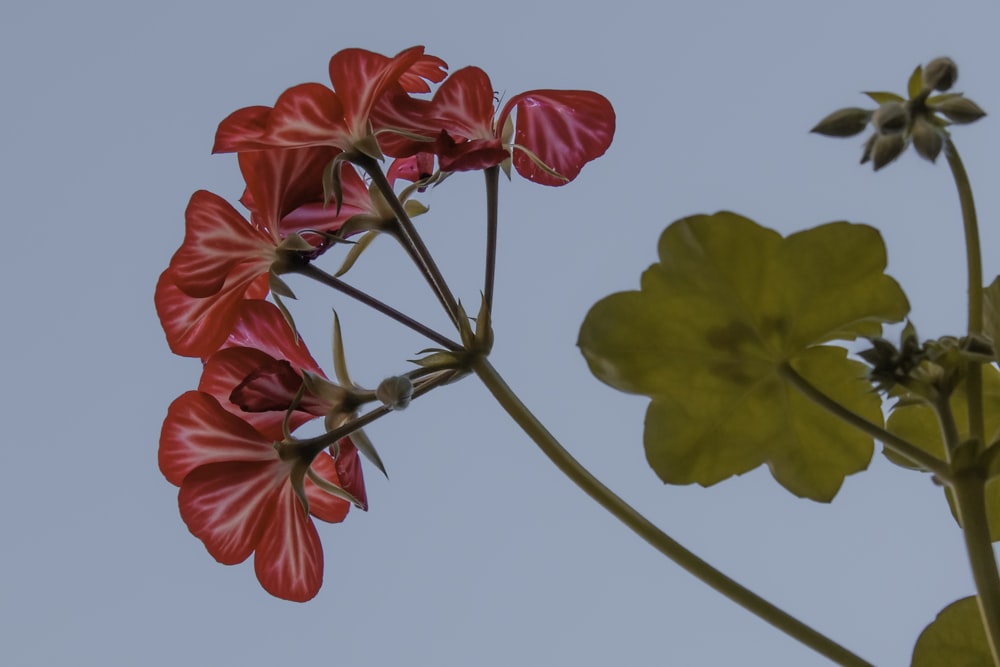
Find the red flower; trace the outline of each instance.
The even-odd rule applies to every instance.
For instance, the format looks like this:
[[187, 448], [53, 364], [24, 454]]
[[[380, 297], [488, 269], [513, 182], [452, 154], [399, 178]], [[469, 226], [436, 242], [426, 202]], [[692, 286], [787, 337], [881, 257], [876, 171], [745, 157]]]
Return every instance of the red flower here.
[[334, 206], [323, 208], [322, 172], [336, 152], [328, 147], [300, 150], [280, 150], [241, 154], [239, 160], [247, 188], [243, 200], [251, 210], [251, 220], [247, 220], [222, 198], [208, 191], [198, 191], [192, 196], [185, 215], [186, 225], [185, 239], [158, 282], [155, 298], [157, 309], [171, 349], [178, 355], [205, 357], [219, 348], [232, 327], [241, 301], [246, 298], [262, 298], [268, 293], [269, 276], [281, 273], [285, 261], [297, 254], [312, 251], [314, 246], [294, 232], [303, 229], [307, 220], [309, 228], [319, 231], [335, 231], [353, 211], [350, 207], [337, 214]]
[[[427, 107], [417, 106], [409, 124], [426, 134], [437, 134], [437, 140], [422, 150], [437, 153], [442, 171], [476, 170], [497, 165], [511, 157], [515, 168], [524, 178], [547, 185], [562, 185], [574, 179], [586, 163], [604, 154], [612, 141], [615, 128], [615, 113], [607, 98], [590, 91], [564, 90], [535, 90], [519, 94], [509, 100], [494, 120], [495, 105], [494, 90], [488, 76], [480, 68], [466, 67], [453, 73], [442, 84]], [[508, 121], [513, 123], [512, 137]]]
[[[291, 454], [282, 457], [272, 441], [247, 423], [223, 409], [211, 395], [195, 391], [183, 394], [171, 404], [161, 435], [159, 455], [160, 469], [171, 483], [180, 486], [179, 503], [181, 514], [192, 533], [203, 541], [210, 554], [223, 564], [238, 564], [255, 552], [255, 571], [262, 586], [274, 596], [303, 603], [316, 595], [323, 581], [323, 555], [319, 537], [309, 515], [328, 522], [342, 522], [349, 509], [349, 503], [322, 490], [304, 475], [311, 464], [314, 473], [331, 485], [340, 486], [336, 463], [323, 451], [307, 462]], [[308, 501], [308, 513], [295, 489], [302, 489]]]
[[387, 90], [399, 88], [406, 92], [428, 92], [427, 80], [437, 82], [444, 78], [445, 63], [436, 57], [425, 55], [423, 46], [413, 46], [391, 58], [361, 49], [345, 49], [335, 54], [329, 62], [329, 74], [333, 90], [321, 84], [307, 83], [292, 87], [280, 96], [273, 107], [255, 106], [238, 110], [222, 121], [217, 132], [213, 152], [228, 152], [312, 146], [331, 146], [343, 151], [361, 150], [369, 154], [375, 152], [370, 144], [372, 111]]
[[[301, 340], [297, 340], [288, 324], [275, 306], [263, 300], [247, 300], [241, 304], [236, 322], [222, 348], [206, 360], [198, 390], [214, 397], [224, 409], [250, 424], [259, 432], [272, 440], [282, 440], [285, 418], [302, 386], [304, 373], [310, 373], [314, 378], [303, 394], [297, 407], [289, 417], [288, 427], [292, 432], [301, 425], [318, 417], [327, 418], [327, 430], [340, 426], [353, 415], [355, 407], [349, 405], [350, 391], [325, 381], [325, 375]], [[368, 508], [362, 469], [352, 440], [348, 437], [338, 441], [336, 463], [342, 487], [356, 499], [363, 510]], [[325, 391], [315, 394], [308, 390], [309, 386], [316, 386]]]

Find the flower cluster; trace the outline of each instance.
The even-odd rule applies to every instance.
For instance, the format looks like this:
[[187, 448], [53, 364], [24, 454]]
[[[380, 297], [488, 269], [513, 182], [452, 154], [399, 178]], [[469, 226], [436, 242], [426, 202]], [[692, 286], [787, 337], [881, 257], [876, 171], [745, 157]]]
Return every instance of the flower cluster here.
[[[869, 92], [865, 94], [880, 106], [874, 110], [854, 107], [841, 109], [829, 114], [810, 131], [828, 136], [847, 137], [861, 133], [870, 122], [875, 131], [865, 143], [861, 164], [871, 161], [876, 171], [896, 159], [911, 142], [920, 156], [932, 162], [936, 160], [947, 140], [947, 126], [952, 123], [961, 124], [973, 123], [986, 114], [975, 102], [958, 93], [943, 93], [954, 85], [958, 76], [957, 65], [949, 58], [943, 57], [930, 61], [925, 68], [918, 66], [911, 76], [908, 85], [909, 100], [891, 92]], [[936, 91], [944, 94], [933, 95]]]
[[[327, 379], [300, 339], [281, 297], [295, 298], [284, 277], [291, 273], [311, 277], [358, 298], [359, 293], [313, 264], [335, 244], [353, 244], [344, 271], [365, 245], [348, 240], [354, 234], [388, 232], [405, 245], [467, 341], [467, 320], [415, 234], [409, 218], [427, 210], [408, 196], [443, 181], [447, 173], [498, 168], [553, 187], [573, 181], [585, 164], [606, 152], [614, 133], [615, 113], [606, 98], [586, 90], [535, 90], [513, 96], [501, 107], [486, 72], [471, 66], [447, 75], [447, 64], [416, 46], [389, 57], [357, 48], [337, 52], [329, 62], [330, 86], [310, 82], [287, 89], [272, 106], [250, 106], [233, 112], [218, 125], [213, 152], [236, 152], [246, 188], [240, 199], [245, 214], [211, 191], [195, 192], [187, 208], [185, 238], [156, 285], [155, 305], [172, 352], [203, 360], [199, 387], [178, 397], [169, 408], [160, 439], [159, 464], [166, 479], [179, 487], [181, 518], [220, 563], [241, 563], [253, 553], [257, 577], [268, 593], [300, 602], [314, 597], [322, 584], [323, 552], [313, 520], [343, 521], [351, 505], [368, 508], [358, 451], [381, 467], [381, 461], [361, 429], [360, 407], [381, 400], [381, 412], [401, 408], [446, 373], [449, 361], [432, 364], [382, 383], [377, 390], [362, 389], [348, 379], [339, 350], [335, 356], [337, 383]], [[365, 302], [435, 339], [450, 350], [438, 359], [460, 360], [463, 347], [368, 297]], [[322, 417], [325, 436], [297, 438], [296, 428]], [[400, 180], [410, 182], [400, 194], [393, 189]]]

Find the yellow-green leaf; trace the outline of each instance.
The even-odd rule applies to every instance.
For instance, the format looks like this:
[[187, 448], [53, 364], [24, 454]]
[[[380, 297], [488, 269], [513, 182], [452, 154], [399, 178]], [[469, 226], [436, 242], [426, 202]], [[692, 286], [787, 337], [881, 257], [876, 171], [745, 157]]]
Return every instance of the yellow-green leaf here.
[[823, 392], [870, 421], [882, 424], [880, 401], [865, 378], [865, 366], [847, 359], [844, 349], [822, 345], [831, 341], [878, 335], [882, 323], [902, 320], [909, 304], [896, 282], [884, 274], [886, 258], [880, 235], [871, 227], [838, 222], [784, 237], [741, 216], [724, 212], [681, 219], [666, 229], [659, 242], [660, 261], [642, 274], [641, 290], [614, 294], [595, 304], [582, 324], [579, 345], [596, 377], [620, 390], [647, 395], [652, 399], [646, 418], [645, 442], [647, 458], [658, 475], [667, 483], [709, 485], [767, 463], [778, 482], [797, 495], [823, 501], [832, 499], [846, 475], [866, 468], [872, 452], [872, 439], [849, 428], [806, 399], [782, 377], [781, 368], [787, 363]]
[[914, 648], [911, 667], [993, 667], [993, 660], [975, 596], [970, 596], [954, 602], [941, 611], [933, 622], [926, 627], [919, 637]]

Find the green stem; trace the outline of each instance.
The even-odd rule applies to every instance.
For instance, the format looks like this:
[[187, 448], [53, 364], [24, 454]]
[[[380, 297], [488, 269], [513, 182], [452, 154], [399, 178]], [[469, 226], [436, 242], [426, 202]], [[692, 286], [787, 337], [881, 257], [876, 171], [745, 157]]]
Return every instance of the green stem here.
[[[995, 665], [1000, 666], [1000, 577], [993, 549], [987, 513], [985, 493], [986, 477], [983, 471], [972, 467], [958, 472], [950, 485], [957, 515], [959, 519], [976, 588], [978, 606]], [[956, 452], [960, 444], [960, 436], [948, 398], [944, 396], [935, 406], [947, 452], [951, 455]]]
[[[972, 190], [964, 165], [950, 136], [946, 136], [945, 154], [957, 188], [962, 215], [966, 247], [968, 278], [968, 334], [973, 335], [981, 334], [983, 329], [983, 284], [980, 241], [977, 218]], [[982, 368], [978, 362], [970, 361], [967, 365], [966, 387], [970, 436], [984, 444], [985, 432], [983, 410]]]
[[472, 369], [505, 410], [554, 464], [582, 490], [639, 536], [687, 571], [728, 598], [795, 639], [840, 665], [862, 667], [872, 667], [869, 663], [731, 579], [685, 548], [658, 528], [605, 486], [569, 454], [518, 398], [485, 357], [479, 357], [472, 363]]
[[786, 363], [780, 367], [780, 374], [805, 396], [824, 409], [863, 432], [884, 443], [890, 450], [927, 470], [932, 472], [944, 483], [952, 482], [953, 474], [947, 463], [925, 452], [906, 440], [867, 420], [834, 400], [818, 389], [799, 373], [790, 364]]
[[986, 477], [980, 472], [973, 469], [957, 475], [951, 487], [956, 508], [963, 534], [977, 593], [977, 601], [995, 665], [1000, 665], [1000, 580], [991, 539], [986, 511], [985, 490]]

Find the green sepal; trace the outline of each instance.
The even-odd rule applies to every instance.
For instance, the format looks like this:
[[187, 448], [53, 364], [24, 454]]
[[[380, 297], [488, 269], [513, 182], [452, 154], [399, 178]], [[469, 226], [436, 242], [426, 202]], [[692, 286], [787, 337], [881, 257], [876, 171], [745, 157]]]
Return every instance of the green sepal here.
[[293, 317], [290, 311], [284, 303], [277, 292], [271, 292], [276, 306], [293, 333], [293, 338], [296, 345], [299, 343], [299, 333]]
[[384, 160], [384, 156], [379, 145], [377, 138], [373, 133], [369, 133], [368, 135], [353, 144], [353, 149], [358, 152], [364, 155], [379, 161]]
[[906, 101], [906, 99], [894, 93], [877, 91], [878, 92], [864, 92], [864, 94], [877, 103], [881, 105], [890, 102], [898, 102], [902, 103]]
[[345, 352], [339, 318], [335, 310], [331, 341], [332, 345], [332, 353], [335, 375], [339, 383], [345, 387], [350, 387], [354, 385], [348, 371]]
[[350, 438], [358, 450], [388, 479], [388, 476], [384, 464], [375, 447], [370, 439], [363, 429], [359, 429], [351, 433]]
[[467, 364], [467, 357], [465, 353], [461, 352], [453, 352], [445, 350], [434, 351], [427, 356], [417, 359], [412, 359], [408, 361], [423, 368], [440, 370], [464, 368]]
[[345, 159], [344, 153], [340, 153], [329, 162], [324, 169], [322, 176], [322, 182], [324, 198], [324, 205], [329, 205], [330, 201], [334, 201], [336, 205], [336, 214], [340, 214], [342, 197], [341, 164]]
[[269, 288], [272, 293], [288, 298], [297, 299], [297, 298], [292, 290], [283, 279], [276, 274], [272, 272], [269, 275]]
[[479, 311], [475, 320], [476, 324], [474, 339], [476, 344], [475, 350], [482, 353], [487, 354], [491, 351], [493, 343], [493, 332], [491, 324], [491, 313], [485, 295], [481, 294], [481, 306]]
[[937, 104], [956, 98], [963, 97], [963, 93], [945, 93], [937, 95], [931, 96], [927, 98], [926, 103], [927, 107], [932, 107]]
[[377, 231], [369, 231], [362, 236], [358, 241], [354, 243], [348, 252], [343, 263], [333, 276], [338, 278], [347, 273], [353, 266], [364, 251], [368, 248], [378, 235]]
[[847, 358], [846, 350], [823, 343], [879, 335], [882, 323], [903, 320], [910, 306], [897, 283], [884, 273], [886, 261], [882, 239], [875, 228], [840, 221], [784, 237], [732, 212], [687, 217], [667, 227], [658, 244], [660, 261], [643, 273], [640, 291], [616, 293], [594, 304], [582, 326], [578, 343], [594, 375], [611, 386], [651, 397], [644, 438], [647, 460], [665, 483], [709, 485], [767, 463], [778, 482], [797, 495], [823, 501], [831, 500], [847, 475], [867, 467], [873, 448], [872, 439], [850, 427], [804, 397], [782, 372], [788, 364], [821, 392], [874, 424], [882, 424], [881, 401], [865, 378], [865, 365]]
[[921, 65], [918, 65], [913, 72], [908, 80], [907, 89], [908, 95], [911, 100], [918, 97], [923, 90], [924, 86], [923, 73], [923, 69]]
[[[313, 483], [319, 488], [325, 492], [351, 503], [355, 506], [363, 509], [363, 504], [358, 501], [355, 497], [344, 489], [331, 483], [327, 480], [321, 477], [310, 467], [305, 473]], [[296, 492], [298, 495], [298, 488]]]
[[403, 204], [404, 210], [411, 219], [426, 213], [431, 209], [418, 200], [412, 199], [408, 199]]
[[956, 601], [947, 606], [937, 615], [936, 619], [925, 628], [917, 639], [912, 656], [911, 667], [985, 667], [993, 665], [992, 654], [984, 628], [976, 596], [970, 596]]

